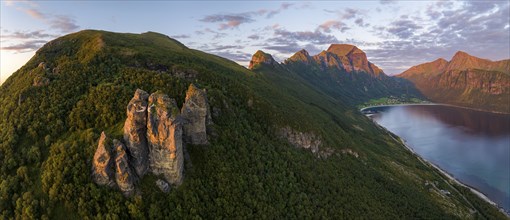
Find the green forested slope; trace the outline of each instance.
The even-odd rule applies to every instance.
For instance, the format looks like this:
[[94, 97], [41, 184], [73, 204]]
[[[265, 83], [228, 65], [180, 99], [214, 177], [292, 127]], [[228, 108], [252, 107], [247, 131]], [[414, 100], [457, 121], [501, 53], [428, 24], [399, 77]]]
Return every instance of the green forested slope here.
[[[0, 88], [0, 218], [48, 219], [94, 218], [105, 219], [260, 218], [280, 219], [327, 218], [407, 219], [420, 218], [505, 218], [497, 210], [466, 191], [462, 195], [447, 185], [439, 174], [421, 163], [409, 152], [356, 110], [349, 102], [326, 93], [303, 79], [283, 70], [261, 69], [255, 73], [228, 60], [188, 48], [174, 40], [156, 33], [124, 34], [90, 30], [76, 33], [52, 41], [39, 50], [27, 64], [11, 76]], [[114, 136], [120, 137], [127, 104], [137, 88], [150, 92], [161, 91], [176, 99], [179, 106], [183, 104], [186, 87], [192, 82], [207, 91], [213, 116], [214, 129], [209, 146], [186, 146], [192, 162], [186, 164], [184, 184], [167, 194], [160, 192], [154, 184], [155, 176], [146, 176], [137, 184], [142, 193], [125, 199], [119, 191], [97, 186], [91, 179], [91, 162], [100, 132], [105, 130]], [[313, 132], [322, 138], [321, 152], [331, 154], [314, 154], [308, 150], [295, 148], [279, 136], [277, 130], [285, 125], [302, 132]], [[437, 189], [446, 189], [452, 192], [452, 196], [442, 196]], [[425, 181], [437, 181], [437, 188], [424, 185]], [[50, 83], [33, 86], [40, 79], [48, 79]]]

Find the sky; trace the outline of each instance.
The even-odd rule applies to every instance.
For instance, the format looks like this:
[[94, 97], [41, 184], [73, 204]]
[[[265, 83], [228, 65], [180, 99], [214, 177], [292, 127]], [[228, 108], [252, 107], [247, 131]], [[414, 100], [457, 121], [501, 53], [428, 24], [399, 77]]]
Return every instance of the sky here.
[[248, 64], [252, 54], [259, 50], [272, 54], [277, 61], [283, 61], [299, 50], [306, 49], [312, 56], [328, 48], [330, 44], [337, 43], [353, 44], [365, 51], [370, 61], [383, 69], [386, 74], [391, 75], [400, 73], [412, 66], [440, 58], [450, 59], [456, 51], [463, 51], [478, 57], [494, 60], [510, 59], [510, 0], [488, 1], [458, 1], [448, 0], [426, 1], [402, 1], [390, 0], [368, 1], [165, 1], [60, 1], [0, 0], [0, 83], [4, 82], [10, 75], [22, 66], [48, 41], [67, 34], [86, 29], [93, 29], [127, 33], [159, 32], [178, 40], [190, 48], [197, 49], [233, 60], [244, 66]]

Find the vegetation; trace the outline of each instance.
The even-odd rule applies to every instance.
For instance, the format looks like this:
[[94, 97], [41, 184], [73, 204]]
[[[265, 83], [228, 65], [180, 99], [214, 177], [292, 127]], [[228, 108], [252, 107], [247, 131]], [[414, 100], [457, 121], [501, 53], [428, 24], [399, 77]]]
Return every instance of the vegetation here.
[[[252, 72], [228, 60], [190, 49], [175, 41], [157, 33], [133, 34], [121, 34], [99, 31], [82, 31], [52, 41], [39, 50], [31, 60], [0, 87], [0, 219], [58, 219], [91, 218], [104, 219], [277, 218], [301, 219], [306, 218], [429, 219], [478, 217], [506, 218], [493, 207], [471, 197], [468, 192], [454, 193], [449, 196], [439, 196], [423, 184], [427, 181], [442, 181], [440, 175], [421, 163], [397, 141], [375, 126], [352, 105], [341, 97], [328, 94], [294, 74], [279, 70], [262, 69]], [[140, 194], [125, 199], [119, 191], [95, 185], [91, 179], [91, 161], [102, 129], [119, 138], [125, 118], [125, 108], [136, 88], [151, 92], [160, 91], [170, 95], [182, 106], [186, 89], [190, 82], [206, 88], [213, 114], [214, 130], [210, 146], [187, 146], [192, 161], [186, 165], [184, 184], [167, 194], [160, 192], [154, 185], [155, 177], [150, 175], [138, 182]], [[322, 149], [330, 149], [335, 153], [324, 159], [306, 150], [295, 148], [279, 137], [276, 131], [280, 126], [290, 126], [294, 129], [315, 133], [323, 139]], [[32, 86], [35, 77], [47, 77], [50, 81], [48, 85]], [[193, 78], [176, 77], [178, 71], [197, 72]], [[347, 149], [358, 152], [359, 158], [343, 152]], [[471, 204], [463, 199], [466, 194]], [[446, 185], [444, 189], [455, 192]], [[471, 210], [477, 210], [472, 217]]]
[[419, 98], [413, 97], [410, 98], [404, 95], [403, 95], [399, 97], [392, 96], [379, 98], [377, 99], [372, 99], [362, 104], [357, 105], [359, 109], [371, 106], [387, 105], [406, 104], [417, 104], [430, 103], [427, 101], [423, 100]]

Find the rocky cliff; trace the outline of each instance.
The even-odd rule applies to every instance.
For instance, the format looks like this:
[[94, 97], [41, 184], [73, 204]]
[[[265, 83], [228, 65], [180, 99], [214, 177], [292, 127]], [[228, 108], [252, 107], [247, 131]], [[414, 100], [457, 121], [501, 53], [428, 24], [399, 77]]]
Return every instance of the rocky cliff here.
[[208, 143], [207, 136], [207, 128], [212, 122], [210, 110], [206, 94], [207, 93], [203, 90], [198, 89], [195, 85], [191, 84], [188, 89], [186, 95], [185, 102], [182, 108], [181, 113], [183, 117], [188, 121], [184, 126], [184, 133], [186, 141], [192, 144], [198, 144], [200, 145]]
[[134, 190], [134, 185], [136, 178], [134, 173], [130, 165], [132, 163], [129, 159], [126, 148], [123, 143], [116, 139], [113, 139], [113, 146], [115, 150], [115, 178], [117, 185], [123, 193], [123, 194], [127, 196], [133, 194]]
[[301, 148], [308, 149], [312, 151], [314, 153], [318, 153], [319, 151], [319, 147], [322, 143], [322, 142], [321, 138], [312, 133], [303, 132], [297, 131], [287, 126], [280, 129], [280, 136], [285, 139], [291, 144], [296, 147]]
[[149, 145], [149, 168], [151, 172], [157, 175], [163, 175], [166, 181], [174, 185], [180, 185], [183, 177], [183, 147], [182, 120], [179, 115], [179, 110], [176, 101], [161, 93], [152, 93], [149, 98], [148, 118], [147, 129], [147, 137]]
[[113, 145], [111, 140], [103, 131], [98, 142], [98, 146], [93, 158], [92, 171], [92, 177], [95, 182], [100, 185], [104, 185], [113, 186], [114, 184], [114, 180], [113, 159], [114, 155], [112, 153], [112, 149]]
[[147, 110], [148, 100], [149, 94], [143, 90], [137, 89], [135, 92], [134, 96], [130, 101], [127, 107], [127, 118], [124, 125], [124, 140], [129, 151], [132, 157], [132, 163], [135, 170], [138, 176], [143, 177], [147, 171], [148, 167], [148, 149], [146, 136], [147, 128]]
[[492, 61], [472, 56], [464, 52], [459, 51], [448, 61], [441, 59], [428, 63], [421, 64], [411, 68], [396, 76], [409, 80], [428, 98], [433, 101], [499, 112], [510, 112], [510, 106], [508, 103], [508, 97], [510, 97], [510, 60]]
[[261, 65], [266, 65], [275, 67], [279, 65], [278, 62], [275, 61], [271, 55], [264, 52], [260, 50], [258, 50], [252, 57], [252, 58], [249, 64], [249, 69], [253, 69], [258, 67]]
[[147, 92], [137, 89], [127, 108], [127, 118], [124, 125], [124, 143], [116, 139], [112, 142], [103, 131], [98, 142], [98, 147], [95, 153], [92, 164], [92, 178], [99, 185], [117, 186], [126, 196], [132, 195], [135, 190], [135, 184], [147, 171], [162, 177], [167, 181], [158, 180], [156, 184], [164, 193], [169, 190], [166, 182], [176, 186], [182, 183], [184, 175], [184, 139], [190, 144], [208, 144], [207, 131], [207, 126], [212, 123], [207, 96], [204, 90], [198, 89], [195, 85], [191, 84], [186, 94], [186, 99], [182, 109], [182, 115], [175, 100], [160, 92], [153, 93], [149, 96]]

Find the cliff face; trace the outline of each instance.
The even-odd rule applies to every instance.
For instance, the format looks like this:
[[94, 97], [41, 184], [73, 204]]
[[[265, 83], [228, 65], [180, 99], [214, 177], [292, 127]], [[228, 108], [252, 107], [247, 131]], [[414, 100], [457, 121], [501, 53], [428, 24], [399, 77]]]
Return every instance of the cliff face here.
[[118, 186], [124, 195], [128, 196], [133, 194], [135, 188], [134, 187], [135, 179], [136, 181], [135, 175], [131, 168], [130, 163], [127, 152], [126, 153], [126, 148], [123, 143], [115, 139], [114, 138], [113, 143], [116, 155], [115, 160], [115, 179]]
[[124, 125], [124, 140], [133, 158], [133, 166], [138, 176], [143, 177], [147, 171], [148, 167], [148, 153], [147, 140], [145, 136], [146, 132], [147, 118], [147, 101], [149, 94], [143, 90], [137, 89], [133, 97], [130, 101], [127, 107], [127, 118]]
[[110, 138], [106, 136], [106, 133], [102, 132], [98, 143], [98, 147], [95, 153], [93, 158], [92, 177], [95, 182], [100, 185], [106, 185], [113, 186], [114, 184], [113, 156], [112, 153], [112, 142]]
[[322, 66], [327, 67], [333, 67], [344, 71], [348, 73], [360, 72], [364, 72], [376, 77], [383, 76], [384, 72], [374, 64], [368, 61], [368, 59], [365, 53], [354, 45], [344, 44], [332, 44], [327, 50], [320, 53], [312, 58]]
[[184, 134], [187, 142], [194, 144], [199, 144], [199, 145], [208, 143], [207, 136], [207, 128], [212, 122], [210, 110], [207, 98], [205, 91], [198, 89], [195, 85], [191, 84], [188, 89], [186, 95], [185, 102], [182, 108], [181, 113], [183, 117], [188, 121], [184, 126]]
[[253, 69], [256, 68], [261, 65], [277, 66], [279, 65], [278, 62], [275, 61], [271, 55], [264, 52], [260, 50], [258, 50], [252, 57], [252, 58], [249, 64], [249, 69]]
[[280, 129], [280, 136], [285, 139], [291, 144], [296, 147], [301, 148], [308, 149], [312, 151], [314, 153], [318, 153], [319, 151], [319, 147], [322, 143], [322, 140], [314, 134], [312, 133], [301, 132], [291, 129], [293, 128], [288, 127], [284, 127]]
[[179, 115], [179, 110], [176, 101], [161, 93], [153, 93], [149, 98], [147, 133], [147, 137], [149, 145], [149, 167], [152, 173], [159, 175], [163, 175], [166, 181], [174, 185], [180, 185], [183, 177], [183, 163], [184, 159], [183, 154], [182, 129], [182, 120]]
[[162, 93], [157, 92], [150, 95], [145, 91], [137, 89], [127, 108], [127, 118], [124, 125], [124, 141], [128, 147], [118, 140], [114, 139], [113, 144], [103, 131], [98, 142], [98, 147], [93, 158], [92, 169], [92, 178], [99, 185], [117, 186], [127, 197], [135, 192], [135, 184], [137, 180], [142, 178], [147, 171], [163, 177], [166, 181], [159, 180], [155, 183], [163, 192], [168, 192], [169, 187], [166, 182], [178, 187], [183, 181], [184, 173], [184, 157], [183, 153], [184, 143], [184, 129], [187, 135], [186, 140], [191, 144], [208, 144], [207, 133], [207, 126], [212, 124], [207, 97], [204, 91], [191, 84], [186, 94], [186, 99], [182, 109], [182, 116], [175, 100]]
[[423, 64], [412, 67], [397, 76], [403, 78], [407, 79], [414, 83], [419, 90], [428, 98], [433, 101], [499, 112], [510, 112], [510, 107], [508, 104], [508, 97], [510, 97], [510, 71], [509, 66], [510, 60], [492, 61], [475, 57], [463, 52], [458, 51], [449, 62], [443, 59], [439, 59], [433, 62]]

